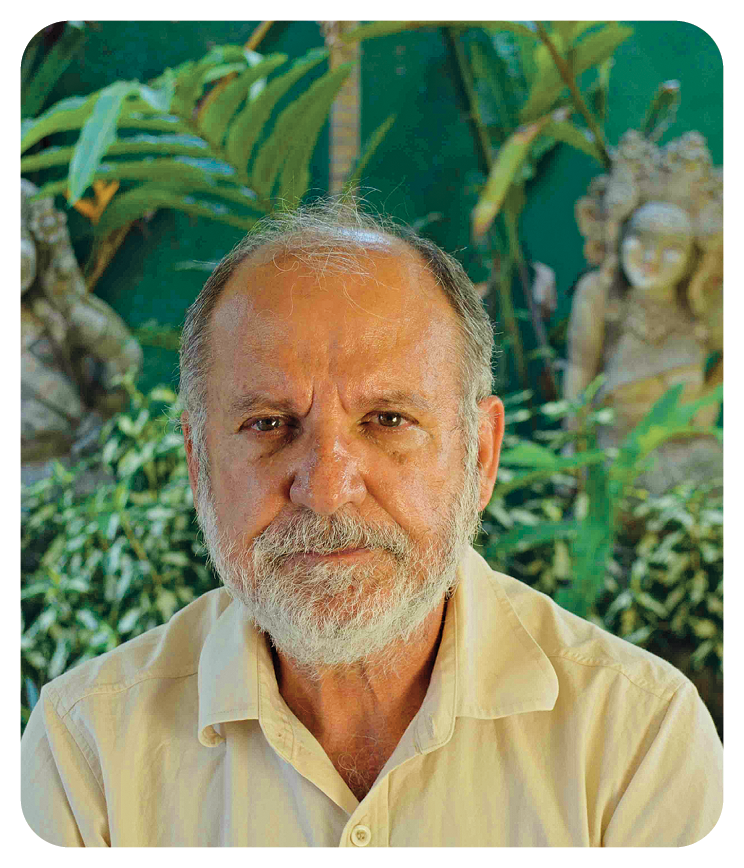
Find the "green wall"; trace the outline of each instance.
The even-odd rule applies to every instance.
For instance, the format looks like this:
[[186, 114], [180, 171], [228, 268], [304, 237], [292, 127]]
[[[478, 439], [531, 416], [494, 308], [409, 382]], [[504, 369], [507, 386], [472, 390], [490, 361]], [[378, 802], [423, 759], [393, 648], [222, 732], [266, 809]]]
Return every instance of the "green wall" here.
[[[393, 112], [399, 117], [369, 166], [363, 182], [371, 204], [408, 223], [431, 216], [424, 233], [458, 255], [476, 282], [487, 274], [469, 239], [469, 216], [477, 195], [473, 179], [477, 157], [461, 93], [456, 88], [451, 56], [442, 34], [433, 31], [405, 33], [364, 42], [362, 49], [362, 140]], [[723, 161], [723, 90], [721, 57], [712, 38], [691, 23], [630, 21], [636, 33], [617, 50], [612, 71], [606, 133], [612, 145], [627, 128], [639, 126], [648, 103], [662, 80], [679, 79], [682, 99], [676, 123], [667, 131], [661, 143], [696, 128], [706, 137], [716, 165]], [[207, 276], [204, 271], [183, 269], [184, 263], [217, 260], [241, 238], [239, 230], [163, 210], [147, 222], [133, 228], [95, 290], [134, 327], [153, 319], [164, 324], [179, 324]], [[96, 28], [57, 86], [52, 99], [90, 92], [118, 78], [150, 79], [167, 67], [204, 54], [213, 43], [245, 43], [258, 22], [106, 22], [95, 23]], [[590, 158], [561, 145], [542, 160], [535, 178], [527, 184], [528, 203], [522, 219], [522, 238], [528, 259], [544, 262], [556, 270], [560, 303], [556, 320], [567, 314], [570, 290], [583, 268], [582, 241], [574, 222], [573, 205], [600, 169]], [[319, 26], [312, 21], [275, 24], [259, 48], [262, 52], [283, 51], [294, 57], [323, 44]], [[146, 347], [143, 385], [177, 380], [177, 359], [174, 352]], [[326, 190], [328, 138], [322, 135], [313, 162], [313, 187], [318, 193]], [[84, 254], [90, 242], [88, 222], [71, 211], [69, 221], [77, 251]]]

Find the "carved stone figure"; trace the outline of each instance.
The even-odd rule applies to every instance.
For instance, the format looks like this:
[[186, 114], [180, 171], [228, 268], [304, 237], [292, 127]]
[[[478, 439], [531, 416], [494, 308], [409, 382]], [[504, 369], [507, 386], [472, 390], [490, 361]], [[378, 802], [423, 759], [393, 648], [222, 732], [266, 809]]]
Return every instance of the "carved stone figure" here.
[[126, 392], [115, 384], [116, 377], [141, 366], [143, 352], [121, 318], [101, 299], [88, 293], [71, 245], [65, 215], [54, 208], [52, 197], [31, 201], [38, 189], [27, 180], [21, 180], [21, 425], [21, 455], [23, 463], [42, 461], [69, 453], [75, 443], [89, 436], [104, 419], [126, 406]]
[[[600, 267], [581, 278], [575, 291], [568, 331], [568, 359], [564, 383], [564, 396], [573, 401], [601, 371], [606, 378], [596, 400], [615, 409], [614, 424], [599, 430], [600, 446], [617, 446], [670, 387], [683, 383], [683, 403], [701, 397], [723, 380], [723, 284], [722, 171], [714, 168], [703, 136], [693, 131], [661, 148], [629, 130], [620, 142], [609, 174], [593, 179], [588, 195], [577, 202], [576, 218], [585, 242], [584, 253], [589, 262]], [[711, 480], [722, 476], [722, 449], [711, 435], [669, 441], [655, 451], [655, 467], [637, 482], [657, 495], [683, 479]], [[709, 425], [716, 421], [716, 405], [700, 410], [694, 424]], [[713, 352], [721, 356], [706, 375], [706, 362]]]

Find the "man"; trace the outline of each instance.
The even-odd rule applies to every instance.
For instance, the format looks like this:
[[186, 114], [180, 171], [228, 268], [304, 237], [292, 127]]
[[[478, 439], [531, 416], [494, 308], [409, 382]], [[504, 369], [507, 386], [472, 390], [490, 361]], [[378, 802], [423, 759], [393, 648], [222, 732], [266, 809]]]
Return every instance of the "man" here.
[[492, 570], [469, 545], [494, 486], [504, 425], [502, 401], [491, 394], [492, 330], [474, 288], [459, 265], [430, 242], [383, 227], [350, 206], [333, 205], [279, 216], [241, 243], [217, 268], [187, 315], [181, 354], [183, 422], [191, 486], [210, 555], [225, 587], [206, 594], [159, 627], [63, 675], [44, 688], [23, 738], [23, 803], [26, 820], [42, 838], [62, 845], [589, 846], [689, 844], [707, 835], [721, 811], [721, 746], [709, 714], [689, 681], [671, 665], [564, 611], [538, 592]]

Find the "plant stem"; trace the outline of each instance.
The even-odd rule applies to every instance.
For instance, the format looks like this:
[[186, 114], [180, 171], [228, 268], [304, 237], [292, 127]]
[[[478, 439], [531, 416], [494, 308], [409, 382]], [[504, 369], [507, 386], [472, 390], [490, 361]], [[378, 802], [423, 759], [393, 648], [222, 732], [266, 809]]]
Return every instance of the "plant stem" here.
[[[515, 218], [509, 212], [505, 212], [504, 217], [506, 223], [509, 246], [512, 251], [517, 266], [517, 270], [528, 305], [533, 326], [541, 350], [548, 348], [549, 344], [544, 324], [535, 304], [530, 285], [529, 276], [519, 240]], [[556, 400], [559, 394], [550, 358], [546, 356], [543, 359], [543, 367], [548, 380], [549, 390], [553, 393], [546, 396], [550, 400]]]
[[[480, 117], [475, 90], [469, 65], [462, 46], [457, 35], [448, 26], [442, 29], [452, 49], [458, 69], [460, 82], [464, 92], [468, 111], [468, 118], [473, 130], [481, 165], [484, 169], [487, 176], [490, 172], [494, 162], [488, 133]], [[523, 389], [529, 389], [529, 380], [521, 337], [514, 312], [511, 294], [511, 268], [507, 266], [506, 271], [495, 278], [493, 265], [489, 281], [490, 285], [497, 284], [501, 302], [501, 309], [505, 324], [513, 342], [518, 374]]]
[[488, 174], [492, 168], [493, 160], [489, 136], [481, 120], [474, 86], [469, 65], [462, 46], [456, 34], [448, 27], [443, 27], [444, 31], [453, 51], [458, 69], [461, 84], [465, 93], [468, 110], [468, 118], [475, 132], [475, 138], [480, 150], [481, 162]]
[[263, 21], [256, 27], [247, 41], [244, 46], [246, 50], [255, 50], [271, 27], [275, 23], [272, 21]]
[[573, 75], [566, 61], [556, 49], [542, 23], [537, 20], [535, 23], [538, 35], [550, 54], [563, 80], [570, 90], [575, 107], [583, 116], [595, 138], [596, 143], [601, 153], [604, 164], [608, 170], [611, 166], [611, 159], [605, 143], [602, 132], [597, 122], [589, 110], [577, 86]]

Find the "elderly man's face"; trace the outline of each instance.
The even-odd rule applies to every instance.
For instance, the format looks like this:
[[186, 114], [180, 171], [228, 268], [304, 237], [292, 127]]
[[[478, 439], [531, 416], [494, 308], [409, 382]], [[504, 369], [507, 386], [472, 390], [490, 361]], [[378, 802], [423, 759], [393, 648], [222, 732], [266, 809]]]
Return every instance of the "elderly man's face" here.
[[258, 267], [245, 262], [231, 278], [212, 315], [213, 362], [208, 381], [208, 420], [206, 430], [209, 476], [198, 466], [187, 435], [191, 475], [201, 523], [213, 558], [225, 584], [284, 653], [307, 665], [350, 663], [409, 635], [439, 603], [454, 581], [456, 565], [475, 528], [478, 510], [488, 499], [493, 483], [475, 465], [467, 469], [465, 440], [458, 413], [462, 391], [459, 364], [461, 346], [453, 310], [431, 276], [411, 256], [378, 252], [363, 261], [367, 274], [311, 271], [291, 254]]

